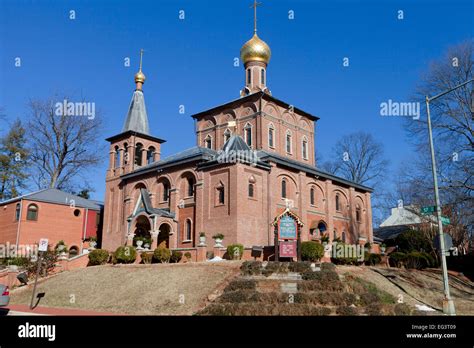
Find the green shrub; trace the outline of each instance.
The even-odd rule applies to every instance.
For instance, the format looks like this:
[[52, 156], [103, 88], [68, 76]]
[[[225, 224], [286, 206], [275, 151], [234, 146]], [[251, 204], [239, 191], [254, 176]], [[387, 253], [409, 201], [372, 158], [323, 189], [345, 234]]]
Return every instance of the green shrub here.
[[188, 261], [192, 259], [192, 254], [190, 252], [186, 252], [184, 255]]
[[409, 230], [399, 234], [395, 239], [395, 244], [398, 245], [398, 249], [400, 252], [409, 253], [415, 251], [421, 252], [426, 251], [424, 252], [431, 250], [431, 242], [426, 236], [423, 232], [415, 230]]
[[127, 264], [132, 263], [136, 260], [137, 254], [135, 247], [131, 246], [122, 246], [118, 247], [114, 254], [114, 261], [117, 263], [123, 263]]
[[394, 314], [398, 316], [406, 316], [411, 314], [410, 308], [409, 308], [407, 304], [403, 303], [399, 303], [395, 305], [393, 309]]
[[[54, 270], [57, 260], [57, 252], [49, 249], [45, 252], [43, 252], [41, 265], [41, 272], [43, 276], [47, 276], [52, 270]], [[30, 260], [27, 267], [27, 272], [29, 276], [32, 276], [36, 274], [38, 263], [37, 261], [34, 262]]]
[[321, 270], [324, 271], [331, 271], [335, 272], [336, 270], [336, 265], [332, 263], [326, 262], [321, 264]]
[[241, 266], [240, 268], [242, 275], [257, 275], [261, 274], [261, 272], [262, 262], [258, 261], [244, 261]]
[[55, 252], [58, 253], [67, 252], [68, 249], [67, 246], [63, 240], [61, 240], [56, 244], [55, 248]]
[[391, 266], [400, 268], [405, 262], [407, 258], [407, 256], [405, 253], [401, 252], [394, 252], [389, 255], [389, 262]]
[[140, 254], [141, 258], [141, 262], [144, 264], [151, 264], [153, 259], [153, 253], [151, 252], [143, 252]]
[[182, 252], [173, 250], [171, 253], [170, 260], [171, 263], [179, 263], [182, 258], [183, 254]]
[[303, 273], [306, 272], [312, 271], [310, 262], [290, 262], [288, 266], [288, 270], [291, 272]]
[[89, 265], [102, 265], [107, 263], [109, 259], [109, 253], [107, 250], [99, 249], [93, 249], [88, 255], [89, 261]]
[[339, 281], [339, 278], [336, 272], [332, 271], [323, 270], [319, 271], [314, 271], [316, 272], [310, 271], [306, 272], [302, 274], [302, 279], [305, 280], [315, 280], [323, 282]]
[[244, 251], [244, 246], [241, 244], [232, 244], [227, 246], [227, 255], [230, 260], [233, 260], [237, 249], [239, 254], [238, 255], [238, 259], [241, 259]]
[[336, 314], [343, 316], [353, 316], [357, 315], [357, 311], [356, 308], [348, 306], [340, 306], [336, 308]]
[[406, 255], [406, 267], [410, 269], [422, 269], [426, 268], [430, 266], [430, 260], [427, 255], [429, 254], [413, 251]]
[[171, 250], [165, 247], [159, 247], [155, 249], [153, 255], [153, 259], [161, 263], [167, 263], [169, 262], [171, 257]]
[[322, 244], [312, 241], [308, 241], [306, 242], [302, 242], [301, 245], [301, 256], [303, 261], [308, 261], [315, 262], [320, 260], [324, 255], [324, 248]]
[[30, 261], [28, 258], [24, 257], [11, 257], [13, 258], [5, 259], [6, 264], [8, 265], [12, 265], [20, 267], [26, 267], [29, 265]]
[[367, 292], [360, 295], [360, 301], [363, 306], [369, 306], [373, 304], [376, 304], [381, 302], [379, 297], [376, 293], [372, 292]]
[[224, 290], [224, 292], [234, 291], [239, 290], [255, 290], [257, 284], [255, 280], [247, 279], [237, 279], [232, 281], [228, 284]]
[[365, 253], [367, 254], [365, 258], [365, 264], [368, 265], [373, 266], [381, 263], [382, 259], [381, 255], [380, 254], [372, 253]]

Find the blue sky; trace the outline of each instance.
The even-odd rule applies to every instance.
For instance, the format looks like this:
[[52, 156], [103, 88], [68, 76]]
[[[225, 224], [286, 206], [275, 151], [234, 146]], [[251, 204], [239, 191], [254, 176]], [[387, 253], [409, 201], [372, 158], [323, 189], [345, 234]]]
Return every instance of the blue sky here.
[[[24, 1], [0, 0], [0, 103], [9, 119], [26, 118], [28, 99], [47, 98], [56, 92], [64, 92], [94, 103], [106, 119], [102, 140], [120, 132], [134, 88], [133, 76], [137, 70], [140, 47], [146, 49], [143, 70], [147, 77], [144, 88], [151, 133], [168, 141], [162, 146], [162, 157], [195, 145], [194, 123], [190, 115], [237, 98], [244, 82], [243, 68], [232, 65], [243, 43], [251, 37], [253, 28], [252, 1]], [[474, 19], [474, 2], [465, 0], [432, 1], [305, 1], [262, 0], [258, 18], [259, 35], [271, 46], [272, 54], [266, 80], [274, 96], [320, 117], [317, 127], [316, 150], [324, 159], [328, 159], [331, 148], [340, 137], [353, 131], [364, 130], [371, 132], [384, 146], [393, 172], [413, 154], [402, 128], [403, 118], [380, 116], [380, 103], [389, 100], [408, 101], [422, 72], [427, 69], [429, 62], [442, 56], [448, 47], [473, 37]], [[105, 150], [103, 164], [89, 176], [95, 192], [93, 198], [103, 200], [108, 155]], [[397, 20], [397, 10], [404, 10], [404, 20]], [[15, 57], [21, 57], [22, 67], [14, 67]], [[76, 20], [69, 20], [69, 10], [75, 10]], [[131, 67], [124, 67], [125, 57], [131, 57]], [[185, 10], [185, 20], [178, 19], [179, 10]], [[343, 67], [343, 57], [349, 57], [349, 67]], [[295, 19], [288, 19], [289, 10], [294, 10]], [[179, 105], [185, 105], [185, 114], [179, 114]]]

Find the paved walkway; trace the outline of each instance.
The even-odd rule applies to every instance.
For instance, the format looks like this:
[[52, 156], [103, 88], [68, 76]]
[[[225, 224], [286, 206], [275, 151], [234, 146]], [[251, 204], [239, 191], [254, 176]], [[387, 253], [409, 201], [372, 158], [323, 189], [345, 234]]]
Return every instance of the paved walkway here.
[[6, 315], [46, 315], [69, 316], [116, 316], [121, 314], [113, 313], [99, 312], [86, 310], [72, 309], [63, 308], [43, 307], [39, 306], [33, 309], [29, 309], [29, 305], [15, 304], [2, 309], [3, 313], [9, 310]]

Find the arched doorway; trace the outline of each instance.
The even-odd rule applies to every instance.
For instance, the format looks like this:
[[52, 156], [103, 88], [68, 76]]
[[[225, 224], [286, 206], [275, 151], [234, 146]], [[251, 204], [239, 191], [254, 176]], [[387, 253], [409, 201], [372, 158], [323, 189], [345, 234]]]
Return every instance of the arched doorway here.
[[158, 246], [162, 245], [160, 244], [164, 242], [165, 242], [167, 248], [169, 248], [169, 237], [171, 229], [169, 224], [166, 223], [164, 223], [160, 225], [159, 230], [157, 245]]
[[142, 246], [146, 244], [151, 245], [151, 237], [150, 233], [151, 227], [149, 219], [145, 216], [141, 215], [142, 216], [137, 217], [135, 224], [133, 245], [136, 246], [136, 242], [139, 240], [143, 241]]

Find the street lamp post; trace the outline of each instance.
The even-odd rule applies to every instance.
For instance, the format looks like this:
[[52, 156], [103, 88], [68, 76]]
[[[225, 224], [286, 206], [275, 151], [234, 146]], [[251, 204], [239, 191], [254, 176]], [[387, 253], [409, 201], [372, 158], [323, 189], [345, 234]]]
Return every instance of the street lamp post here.
[[[431, 122], [429, 103], [434, 100], [468, 84], [469, 83], [474, 81], [474, 79], [471, 79], [451, 89], [441, 93], [431, 98], [426, 95], [427, 120], [429, 136], [429, 141], [431, 154], [432, 172], [433, 178], [437, 220], [440, 240], [440, 247], [443, 281], [444, 292], [443, 307], [443, 313], [450, 315], [455, 315], [455, 308], [454, 303], [450, 295], [450, 292], [448, 279], [446, 258], [445, 251], [445, 244], [442, 221], [441, 218], [441, 209], [437, 177], [437, 173], [433, 140]], [[471, 109], [474, 102], [473, 100], [471, 103]]]

